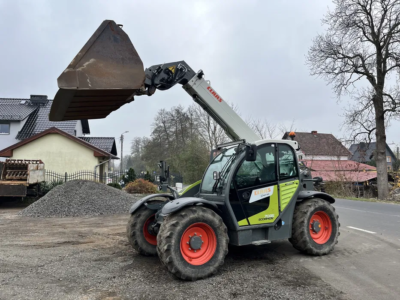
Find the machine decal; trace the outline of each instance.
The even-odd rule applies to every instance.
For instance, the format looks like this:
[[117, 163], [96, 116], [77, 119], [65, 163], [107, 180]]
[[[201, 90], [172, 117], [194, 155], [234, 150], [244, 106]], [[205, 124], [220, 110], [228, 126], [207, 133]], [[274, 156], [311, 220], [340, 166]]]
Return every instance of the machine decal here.
[[222, 102], [222, 98], [209, 86], [208, 85], [207, 90], [220, 102]]
[[250, 198], [249, 203], [252, 203], [260, 200], [264, 198], [269, 197], [274, 193], [274, 186], [269, 186], [271, 187], [260, 188], [262, 189], [253, 190]]
[[[255, 191], [261, 191], [255, 196], [262, 195], [259, 199], [266, 198], [265, 194], [270, 194], [270, 198], [269, 205], [267, 209], [261, 212], [247, 218], [249, 219], [250, 225], [255, 225], [269, 223], [273, 223], [279, 216], [279, 203], [278, 190], [276, 185], [274, 186], [268, 187], [260, 189], [253, 191], [252, 196], [253, 197]], [[271, 191], [269, 193], [268, 191], [264, 192], [264, 190], [268, 190], [270, 187]], [[258, 205], [256, 201], [253, 205]]]
[[284, 209], [288, 204], [291, 200], [297, 189], [299, 185], [299, 181], [297, 180], [293, 181], [287, 182], [280, 184], [280, 197], [281, 207], [281, 211], [285, 210]]

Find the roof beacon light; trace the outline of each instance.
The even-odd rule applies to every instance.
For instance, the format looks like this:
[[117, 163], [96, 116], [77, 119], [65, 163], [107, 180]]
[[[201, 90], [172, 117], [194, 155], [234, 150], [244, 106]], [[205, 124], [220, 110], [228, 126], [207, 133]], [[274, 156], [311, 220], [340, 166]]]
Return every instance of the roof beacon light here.
[[294, 140], [294, 139], [296, 136], [295, 132], [291, 131], [289, 134], [289, 137], [292, 139], [290, 140]]

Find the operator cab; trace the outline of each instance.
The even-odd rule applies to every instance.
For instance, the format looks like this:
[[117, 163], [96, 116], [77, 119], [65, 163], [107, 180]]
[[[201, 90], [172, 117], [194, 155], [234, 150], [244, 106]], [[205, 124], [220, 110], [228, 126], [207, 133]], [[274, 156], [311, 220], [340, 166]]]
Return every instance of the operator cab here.
[[264, 140], [255, 143], [255, 158], [249, 160], [246, 151], [250, 145], [240, 144], [219, 149], [219, 154], [213, 159], [205, 173], [199, 192], [208, 198], [213, 197], [217, 202], [226, 199], [225, 195], [229, 194], [229, 205], [236, 219], [236, 224], [229, 222], [230, 227], [266, 224], [275, 222], [298, 189], [299, 181], [299, 170], [296, 152], [297, 142], [282, 140]]

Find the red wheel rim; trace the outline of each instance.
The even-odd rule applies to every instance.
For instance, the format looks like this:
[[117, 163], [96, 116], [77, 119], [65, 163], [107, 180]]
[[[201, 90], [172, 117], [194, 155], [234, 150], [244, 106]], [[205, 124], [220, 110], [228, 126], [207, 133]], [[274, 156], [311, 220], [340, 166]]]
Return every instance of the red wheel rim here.
[[324, 244], [330, 239], [332, 232], [332, 223], [330, 218], [327, 213], [326, 213], [322, 211], [317, 211], [319, 212], [314, 213], [310, 220], [309, 227], [310, 232], [311, 236], [315, 243], [320, 244]]
[[[186, 262], [192, 265], [202, 265], [208, 262], [214, 255], [216, 250], [217, 244], [217, 240], [216, 235], [213, 229], [208, 225], [204, 223], [195, 223], [188, 227], [182, 235], [180, 245], [181, 253]], [[202, 246], [198, 247], [199, 243]]]
[[150, 232], [149, 231], [149, 226], [153, 223], [155, 219], [155, 215], [151, 215], [146, 221], [143, 227], [143, 231], [146, 241], [152, 245], [157, 245], [157, 237], [154, 233]]

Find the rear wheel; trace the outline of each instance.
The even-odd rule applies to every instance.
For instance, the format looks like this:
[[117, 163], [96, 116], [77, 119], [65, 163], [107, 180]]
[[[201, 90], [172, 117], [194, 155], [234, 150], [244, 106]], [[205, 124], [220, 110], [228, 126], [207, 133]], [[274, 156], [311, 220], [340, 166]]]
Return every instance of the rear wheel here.
[[200, 206], [189, 207], [167, 217], [162, 224], [157, 239], [157, 251], [161, 261], [171, 273], [180, 278], [186, 280], [195, 280], [208, 277], [216, 273], [221, 265], [223, 265], [225, 257], [228, 252], [228, 241], [227, 228], [220, 217], [214, 211]]
[[338, 241], [340, 223], [339, 225], [338, 217], [333, 206], [325, 200], [315, 198], [307, 200], [297, 205], [294, 212], [292, 230], [292, 236], [289, 240], [296, 249], [305, 253], [318, 256], [327, 254], [333, 250]]
[[[157, 232], [153, 230], [153, 226], [155, 219], [155, 211], [149, 209], [144, 206], [142, 206], [132, 214], [128, 222], [127, 227], [127, 234], [129, 242], [133, 248], [143, 255], [148, 256], [153, 256], [157, 255], [157, 251], [156, 247], [157, 243]], [[162, 201], [152, 201], [151, 204], [162, 203]]]

